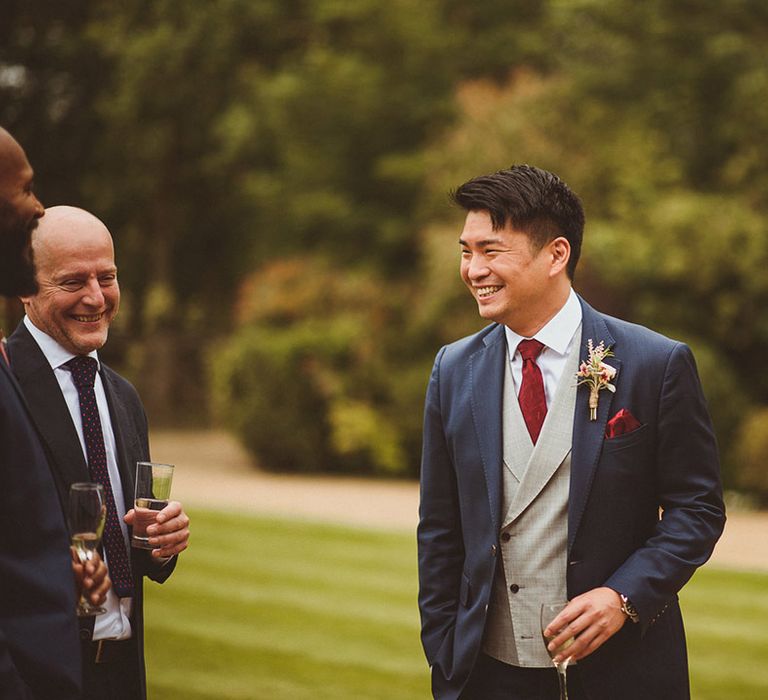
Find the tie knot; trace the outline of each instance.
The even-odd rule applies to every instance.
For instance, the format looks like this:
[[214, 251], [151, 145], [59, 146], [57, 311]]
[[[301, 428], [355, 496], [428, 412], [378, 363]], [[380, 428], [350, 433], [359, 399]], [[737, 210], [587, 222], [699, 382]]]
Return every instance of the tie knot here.
[[69, 368], [72, 375], [73, 380], [78, 391], [84, 388], [93, 388], [98, 364], [95, 358], [87, 356], [76, 356], [64, 365]]
[[524, 339], [518, 345], [518, 349], [524, 362], [530, 360], [535, 361], [544, 348], [544, 344], [537, 340], [533, 339]]

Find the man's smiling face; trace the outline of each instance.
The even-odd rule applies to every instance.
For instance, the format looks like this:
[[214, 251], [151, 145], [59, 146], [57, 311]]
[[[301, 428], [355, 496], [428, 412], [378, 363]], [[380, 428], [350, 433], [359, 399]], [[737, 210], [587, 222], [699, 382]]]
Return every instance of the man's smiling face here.
[[53, 207], [47, 213], [33, 239], [39, 291], [36, 295], [23, 298], [27, 314], [34, 325], [57, 341], [64, 348], [75, 354], [86, 354], [103, 346], [107, 339], [109, 326], [119, 309], [120, 295], [111, 236], [105, 226], [97, 219], [84, 211], [68, 207]]
[[534, 248], [528, 235], [513, 228], [509, 222], [503, 229], [493, 230], [490, 215], [484, 211], [469, 211], [460, 240], [462, 252], [460, 272], [463, 280], [477, 301], [479, 313], [482, 317], [508, 326], [516, 332], [527, 337], [541, 327], [543, 308], [547, 309], [544, 316], [549, 313], [551, 290], [551, 256], [546, 245], [538, 251]]

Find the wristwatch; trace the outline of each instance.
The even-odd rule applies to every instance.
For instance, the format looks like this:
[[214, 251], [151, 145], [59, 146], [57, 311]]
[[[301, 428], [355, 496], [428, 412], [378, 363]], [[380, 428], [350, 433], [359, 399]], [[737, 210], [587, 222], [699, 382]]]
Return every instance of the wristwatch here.
[[626, 595], [619, 593], [622, 602], [621, 609], [622, 612], [627, 615], [630, 620], [634, 623], [639, 623], [639, 614], [635, 607]]

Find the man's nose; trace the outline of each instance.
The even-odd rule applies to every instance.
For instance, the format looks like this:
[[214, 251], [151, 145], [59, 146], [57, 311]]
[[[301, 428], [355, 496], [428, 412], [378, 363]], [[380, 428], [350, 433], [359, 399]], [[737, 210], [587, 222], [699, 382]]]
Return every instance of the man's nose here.
[[39, 199], [33, 193], [34, 201], [34, 218], [38, 219], [43, 217], [45, 212], [45, 208]]
[[105, 297], [98, 280], [91, 280], [86, 287], [86, 293], [83, 298], [83, 301], [88, 304], [95, 306], [103, 306]]
[[467, 273], [469, 279], [474, 280], [481, 279], [488, 275], [489, 271], [485, 259], [481, 256], [472, 256], [468, 264]]

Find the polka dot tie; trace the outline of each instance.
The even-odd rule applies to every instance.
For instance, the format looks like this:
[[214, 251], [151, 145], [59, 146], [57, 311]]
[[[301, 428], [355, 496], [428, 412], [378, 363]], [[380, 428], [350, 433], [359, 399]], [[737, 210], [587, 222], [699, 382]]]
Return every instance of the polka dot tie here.
[[522, 381], [518, 397], [519, 402], [524, 419], [533, 443], [536, 444], [547, 412], [546, 400], [542, 375], [540, 369], [536, 363], [537, 358], [545, 347], [542, 343], [534, 339], [521, 340], [518, 347], [523, 360]]
[[119, 523], [107, 465], [107, 457], [99, 413], [94, 390], [94, 384], [98, 363], [93, 357], [77, 356], [65, 364], [69, 369], [78, 392], [83, 431], [86, 447], [88, 465], [91, 479], [103, 485], [107, 504], [107, 517], [102, 539], [114, 592], [120, 597], [131, 597], [134, 592], [127, 546]]

